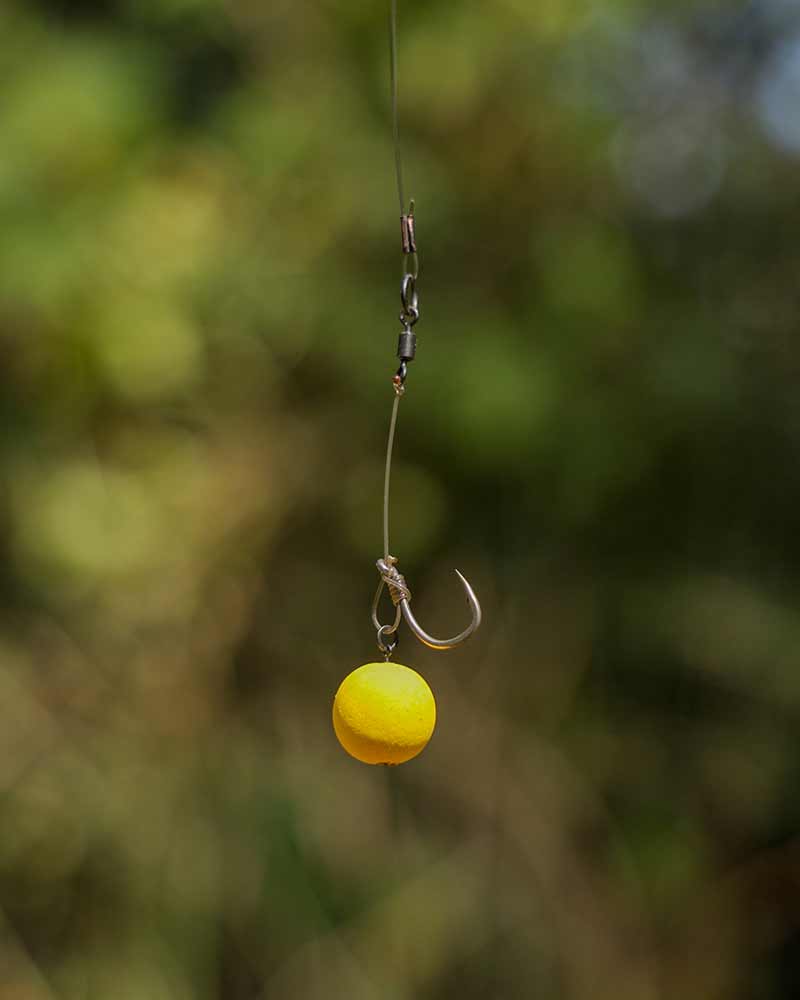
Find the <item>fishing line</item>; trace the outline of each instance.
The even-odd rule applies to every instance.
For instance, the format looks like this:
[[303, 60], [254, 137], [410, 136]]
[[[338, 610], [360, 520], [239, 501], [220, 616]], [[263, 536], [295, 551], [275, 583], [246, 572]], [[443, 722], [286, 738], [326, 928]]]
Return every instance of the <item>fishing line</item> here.
[[[419, 271], [414, 200], [406, 212], [399, 124], [399, 112], [397, 0], [390, 0], [389, 33], [392, 128], [398, 201], [400, 209], [402, 262], [400, 330], [396, 355], [400, 363], [391, 380], [394, 396], [387, 439], [383, 499], [383, 555], [375, 562], [380, 579], [372, 604], [371, 619], [376, 631], [376, 643], [386, 662], [365, 664], [350, 673], [341, 684], [334, 699], [333, 720], [336, 735], [349, 754], [368, 764], [399, 764], [419, 754], [432, 735], [436, 717], [434, 696], [424, 679], [411, 668], [390, 661], [398, 641], [397, 632], [402, 620], [418, 641], [435, 650], [447, 650], [461, 644], [479, 628], [482, 615], [480, 603], [468, 581], [456, 570], [464, 591], [471, 617], [466, 629], [451, 638], [440, 639], [423, 630], [411, 609], [412, 593], [390, 550], [389, 526], [391, 471], [400, 400], [405, 393], [409, 367], [416, 357], [417, 339], [414, 329], [420, 317], [418, 286]], [[378, 604], [386, 588], [396, 611], [393, 622], [381, 623]]]
[[396, 174], [397, 190], [401, 217], [405, 211], [405, 204], [399, 127], [398, 92], [398, 49], [397, 0], [391, 0], [389, 23], [390, 51], [390, 74], [393, 136]]

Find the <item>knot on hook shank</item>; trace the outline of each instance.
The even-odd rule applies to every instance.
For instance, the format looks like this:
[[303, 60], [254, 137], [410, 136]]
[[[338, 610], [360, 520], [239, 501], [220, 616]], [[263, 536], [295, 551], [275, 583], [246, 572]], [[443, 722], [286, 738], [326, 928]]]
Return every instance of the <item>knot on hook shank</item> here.
[[402, 600], [411, 601], [411, 592], [403, 576], [396, 567], [396, 558], [390, 555], [387, 560], [378, 559], [376, 565], [381, 577], [382, 583], [386, 585], [394, 605], [398, 606]]

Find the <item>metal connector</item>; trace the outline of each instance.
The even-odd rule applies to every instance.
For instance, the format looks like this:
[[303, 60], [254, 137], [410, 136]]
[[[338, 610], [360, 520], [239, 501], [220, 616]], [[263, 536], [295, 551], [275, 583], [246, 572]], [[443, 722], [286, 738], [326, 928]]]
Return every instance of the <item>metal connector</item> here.
[[409, 362], [414, 360], [415, 356], [417, 339], [415, 334], [409, 329], [406, 329], [399, 334], [397, 353], [397, 358], [402, 361]]

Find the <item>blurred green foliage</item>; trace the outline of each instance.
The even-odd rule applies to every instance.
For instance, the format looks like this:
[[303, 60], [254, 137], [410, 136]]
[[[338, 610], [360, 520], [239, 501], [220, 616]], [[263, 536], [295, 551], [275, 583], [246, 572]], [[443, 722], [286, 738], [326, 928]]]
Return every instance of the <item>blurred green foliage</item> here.
[[386, 3], [346, 0], [10, 0], [0, 11], [0, 347], [2, 610], [0, 629], [0, 999], [151, 1000], [534, 998], [573, 1000], [770, 1000], [797, 995], [800, 666], [800, 416], [796, 231], [800, 220], [800, 14], [791, 0], [648, 2], [401, 2], [401, 130], [422, 255], [420, 345], [400, 417], [391, 537], [427, 628], [444, 632], [464, 615], [451, 566], [464, 569], [484, 600], [485, 626], [467, 648], [441, 657], [404, 638], [397, 657], [424, 672], [438, 697], [439, 729], [423, 757], [396, 771], [358, 766], [336, 745], [328, 713], [339, 680], [375, 654], [369, 612], [380, 542], [381, 473], [397, 332], [398, 232], [388, 111]]

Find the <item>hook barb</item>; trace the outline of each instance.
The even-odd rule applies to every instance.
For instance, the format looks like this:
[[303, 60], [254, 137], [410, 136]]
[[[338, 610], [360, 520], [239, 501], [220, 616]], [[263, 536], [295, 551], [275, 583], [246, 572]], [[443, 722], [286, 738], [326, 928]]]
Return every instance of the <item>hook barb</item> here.
[[417, 621], [410, 607], [411, 595], [403, 577], [392, 563], [379, 558], [376, 564], [382, 579], [382, 583], [387, 585], [394, 602], [399, 609], [409, 628], [418, 640], [430, 648], [441, 651], [451, 649], [465, 641], [478, 629], [482, 619], [482, 610], [476, 594], [466, 578], [457, 569], [455, 572], [463, 586], [471, 614], [471, 622], [463, 631], [451, 638], [439, 639], [427, 633]]

